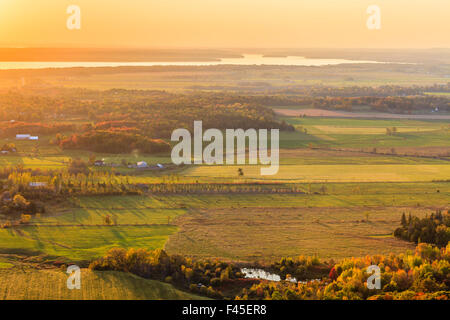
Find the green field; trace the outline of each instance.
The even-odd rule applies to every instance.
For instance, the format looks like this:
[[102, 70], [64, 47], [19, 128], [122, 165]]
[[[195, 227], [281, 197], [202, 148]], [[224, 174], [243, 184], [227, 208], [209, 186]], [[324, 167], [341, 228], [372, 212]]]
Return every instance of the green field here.
[[[449, 208], [450, 184], [445, 182], [401, 183], [385, 183], [307, 183], [299, 184], [304, 194], [212, 194], [81, 197], [71, 199], [68, 203], [51, 206], [46, 214], [32, 219], [28, 226], [0, 230], [0, 251], [34, 254], [45, 254], [56, 257], [64, 257], [67, 261], [89, 260], [101, 256], [112, 247], [130, 248], [135, 247], [152, 249], [164, 247], [172, 252], [196, 255], [199, 246], [208, 252], [219, 249], [219, 244], [213, 245], [209, 236], [214, 225], [218, 236], [235, 235], [226, 239], [229, 245], [240, 253], [220, 255], [227, 258], [242, 260], [259, 257], [277, 258], [283, 255], [314, 252], [322, 257], [342, 257], [361, 254], [367, 240], [372, 244], [371, 235], [390, 234], [398, 223], [401, 212], [423, 214], [430, 213], [434, 210]], [[311, 234], [303, 232], [310, 229], [316, 235], [309, 249], [296, 243], [282, 244], [284, 240], [276, 246], [278, 255], [272, 252], [273, 248], [265, 247], [254, 254], [255, 247], [242, 245], [244, 238], [237, 235], [263, 235], [269, 231], [275, 239], [286, 239], [291, 231], [300, 232], [307, 239]], [[347, 229], [338, 238], [335, 233], [317, 232], [319, 226], [315, 220], [326, 221], [331, 219], [336, 227]], [[378, 248], [384, 252], [391, 250], [399, 251], [405, 248], [401, 241], [386, 239], [378, 242]], [[117, 225], [107, 226], [103, 220], [106, 215], [117, 218]], [[195, 240], [195, 245], [188, 241], [181, 242], [188, 229], [188, 237], [192, 239], [201, 237], [202, 241]], [[364, 220], [367, 212], [371, 218], [369, 223], [356, 222], [359, 229], [355, 229], [354, 221]], [[260, 228], [265, 220], [269, 224], [265, 233]], [[329, 247], [326, 243], [335, 248], [333, 254], [327, 253]], [[275, 220], [280, 226], [270, 229]], [[353, 251], [349, 249], [353, 241], [355, 246]], [[292, 214], [296, 227], [290, 221]], [[236, 224], [242, 229], [237, 233]], [[290, 238], [299, 240], [298, 235]], [[336, 219], [343, 222], [336, 225]], [[259, 218], [261, 222], [251, 222]], [[316, 243], [323, 243], [315, 248]]]
[[[448, 129], [449, 122], [437, 121], [399, 120], [366, 119], [325, 118], [311, 117], [304, 118], [288, 117], [282, 119], [298, 128], [306, 128], [307, 134], [297, 132], [291, 133], [282, 133], [280, 136], [280, 148], [297, 148], [306, 147], [310, 144], [322, 147], [368, 148], [393, 147], [429, 147], [434, 146], [441, 147], [450, 147], [450, 133]], [[386, 134], [386, 128], [392, 128], [397, 127], [397, 134], [390, 136]]]
[[105, 216], [109, 215], [112, 222], [118, 225], [137, 226], [156, 226], [161, 225], [166, 226], [173, 219], [179, 215], [183, 214], [187, 211], [181, 208], [173, 207], [166, 203], [162, 203], [147, 197], [131, 196], [102, 196], [98, 197], [84, 197], [72, 199], [72, 201], [61, 208], [56, 207], [52, 213], [33, 220], [33, 224], [41, 226], [47, 225], [68, 226], [88, 226], [105, 225]]
[[[84, 197], [77, 199], [73, 199], [61, 207], [60, 205], [49, 208], [47, 214], [33, 218], [29, 225], [18, 228], [0, 229], [0, 252], [20, 252], [43, 253], [53, 256], [62, 256], [72, 261], [83, 260], [89, 260], [103, 255], [110, 249], [116, 247], [138, 247], [154, 249], [163, 247], [169, 236], [177, 231], [177, 227], [170, 223], [179, 215], [183, 214], [187, 211], [178, 207], [174, 207], [146, 197], [132, 196], [116, 197]], [[108, 214], [114, 226], [105, 225], [105, 218]]]
[[129, 248], [136, 247], [154, 249], [163, 247], [169, 235], [177, 231], [177, 227], [173, 226], [154, 226], [144, 227], [138, 226], [134, 227], [120, 226], [57, 226], [51, 227], [29, 226], [25, 226], [20, 228], [0, 229], [0, 252], [13, 252], [37, 254], [44, 253], [55, 257], [65, 257], [68, 261], [90, 260], [104, 255], [109, 249], [117, 247], [124, 247]]
[[63, 270], [55, 269], [35, 269], [31, 268], [23, 269], [6, 270], [0, 268], [0, 299], [3, 300], [161, 300], [196, 300], [205, 298], [175, 289], [172, 285], [152, 280], [144, 279], [129, 273], [108, 271], [94, 272], [87, 269], [81, 269], [81, 289], [77, 290], [69, 290], [66, 285], [67, 275]]

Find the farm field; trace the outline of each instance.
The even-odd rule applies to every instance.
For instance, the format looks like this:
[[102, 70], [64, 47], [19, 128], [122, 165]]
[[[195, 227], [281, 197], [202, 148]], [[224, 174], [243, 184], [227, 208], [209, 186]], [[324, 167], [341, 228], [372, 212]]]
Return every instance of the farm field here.
[[173, 226], [91, 226], [87, 225], [85, 226], [49, 226], [45, 227], [35, 226], [25, 226], [20, 228], [4, 229], [0, 229], [0, 252], [13, 252], [33, 254], [39, 254], [44, 253], [54, 257], [62, 257], [70, 261], [84, 261], [99, 257], [106, 253], [109, 249], [117, 247], [124, 247], [128, 248], [135, 247], [154, 249], [163, 247], [169, 235], [177, 231], [177, 227]]
[[357, 112], [337, 111], [321, 109], [315, 109], [307, 108], [300, 106], [298, 108], [294, 107], [286, 108], [274, 108], [275, 112], [282, 116], [290, 116], [295, 117], [295, 116], [322, 117], [349, 118], [356, 118], [379, 119], [405, 119], [428, 120], [450, 120], [450, 115], [446, 114], [397, 114], [377, 112]]
[[144, 279], [129, 273], [109, 271], [95, 272], [85, 269], [81, 270], [82, 285], [80, 290], [69, 290], [66, 285], [67, 275], [64, 270], [56, 269], [34, 269], [30, 268], [26, 269], [0, 268], [0, 299], [5, 300], [157, 300], [161, 299], [168, 300], [196, 300], [205, 298], [188, 293], [175, 289], [172, 285], [148, 279]]
[[[123, 247], [127, 248], [136, 247], [151, 249], [162, 248], [167, 240], [169, 235], [177, 231], [177, 227], [168, 223], [178, 215], [185, 213], [184, 209], [171, 207], [152, 200], [148, 201], [143, 197], [87, 197], [79, 199], [73, 199], [62, 206], [58, 205], [50, 208], [48, 213], [40, 217], [33, 218], [30, 224], [19, 228], [0, 229], [0, 252], [13, 252], [44, 253], [48, 255], [66, 258], [70, 261], [88, 260], [102, 256], [110, 249], [116, 247]], [[109, 216], [112, 225], [106, 225], [105, 220], [106, 216]]]
[[75, 198], [61, 207], [55, 207], [52, 213], [33, 220], [33, 224], [41, 226], [46, 225], [55, 225], [62, 226], [67, 225], [71, 226], [76, 225], [84, 226], [95, 225], [104, 225], [106, 216], [110, 217], [112, 223], [118, 225], [138, 226], [167, 225], [171, 220], [179, 215], [186, 213], [186, 209], [173, 206], [169, 202], [165, 203], [152, 198], [135, 196], [124, 196], [120, 197], [114, 196], [101, 196], [97, 197], [85, 197]]
[[[449, 123], [445, 121], [434, 121], [391, 119], [356, 119], [322, 118], [307, 117], [305, 118], [288, 117], [281, 118], [301, 131], [307, 129], [307, 134], [300, 132], [280, 132], [280, 164], [296, 163], [300, 164], [304, 157], [299, 154], [311, 148], [333, 149], [372, 152], [374, 148], [380, 153], [389, 154], [383, 159], [389, 159], [395, 163], [406, 163], [395, 156], [405, 154], [411, 156], [436, 156], [450, 158], [450, 134], [448, 130]], [[71, 159], [76, 158], [87, 160], [92, 156], [105, 162], [120, 165], [114, 170], [127, 174], [134, 174], [135, 170], [120, 166], [123, 161], [131, 163], [142, 161], [152, 164], [160, 163], [165, 164], [171, 164], [170, 154], [148, 155], [136, 153], [123, 155], [99, 153], [77, 150], [62, 150], [58, 147], [48, 144], [52, 136], [42, 136], [39, 142], [9, 140], [1, 139], [0, 144], [14, 142], [19, 150], [18, 154], [0, 155], [0, 166], [23, 166], [27, 168], [60, 169], [65, 168]], [[346, 160], [342, 153], [337, 152], [331, 156], [336, 159], [333, 163], [340, 163], [351, 158], [353, 163], [363, 156], [359, 163], [366, 165], [381, 158], [377, 155], [368, 156], [361, 154], [346, 154]], [[319, 163], [326, 161], [333, 162], [319, 152], [327, 152], [321, 149], [317, 154], [315, 161]], [[397, 133], [393, 135], [386, 135], [386, 128], [397, 128]], [[153, 176], [159, 172], [139, 172], [139, 176]], [[290, 150], [297, 150], [298, 154], [289, 154]], [[411, 158], [417, 163], [418, 159]]]
[[[280, 148], [302, 148], [314, 146], [316, 147], [339, 148], [350, 148], [370, 150], [374, 148], [398, 148], [449, 147], [450, 134], [448, 129], [449, 123], [440, 121], [395, 120], [359, 119], [317, 118], [308, 117], [304, 118], [288, 117], [283, 119], [301, 131], [307, 129], [307, 134], [300, 132], [282, 132], [280, 135]], [[393, 135], [386, 135], [386, 128], [393, 128], [397, 128], [397, 133]], [[449, 155], [445, 151], [444, 155]]]
[[210, 209], [199, 210], [176, 219], [181, 230], [171, 236], [166, 246], [168, 252], [188, 255], [197, 258], [211, 258], [218, 257], [225, 260], [251, 262], [272, 262], [284, 257], [294, 257], [299, 255], [316, 256], [322, 259], [340, 259], [352, 256], [362, 256], [376, 254], [400, 253], [415, 247], [406, 242], [395, 239], [392, 235], [392, 229], [397, 225], [403, 211], [419, 216], [429, 213], [431, 209], [402, 207], [348, 207], [284, 208], [266, 207], [246, 208]]
[[[303, 182], [404, 182], [446, 180], [450, 178], [450, 166], [445, 164], [427, 165], [312, 165], [281, 165], [277, 174], [270, 176], [260, 176], [260, 169], [265, 166], [250, 165], [244, 167], [244, 172], [245, 179], [250, 180], [267, 180], [280, 181]], [[197, 166], [184, 171], [185, 176], [202, 178], [209, 177], [214, 177], [226, 179], [235, 179], [238, 166]]]
[[[307, 254], [313, 251], [320, 256], [339, 258], [359, 254], [368, 248], [363, 243], [377, 241], [377, 250], [404, 250], [406, 243], [389, 237], [402, 212], [423, 215], [438, 209], [449, 208], [450, 185], [444, 182], [400, 183], [325, 183], [299, 184], [304, 194], [213, 194], [74, 197], [68, 203], [53, 205], [44, 216], [32, 218], [29, 225], [10, 229], [0, 229], [0, 251], [34, 254], [45, 254], [69, 261], [90, 260], [101, 256], [114, 247], [155, 249], [164, 247], [170, 252], [212, 257], [214, 256], [198, 252], [198, 248], [217, 247], [220, 240], [224, 246], [233, 248], [232, 253], [224, 253], [223, 257], [244, 260], [261, 258], [267, 254], [267, 261], [285, 255]], [[329, 221], [335, 232], [315, 232], [324, 226], [317, 222]], [[256, 250], [267, 230], [273, 236], [272, 241]], [[312, 235], [304, 231], [309, 230], [315, 234], [316, 241], [309, 242], [311, 247], [297, 245]], [[118, 225], [104, 225], [106, 214]], [[336, 244], [336, 250], [329, 254], [327, 244]], [[255, 239], [238, 237], [238, 234], [251, 234]], [[372, 236], [382, 234], [384, 240], [372, 240]], [[182, 243], [185, 237], [192, 238], [193, 242]], [[352, 250], [347, 242], [356, 241]], [[362, 222], [368, 216], [370, 222]], [[348, 225], [345, 232], [340, 229]], [[320, 242], [316, 237], [324, 237]], [[267, 229], [259, 231], [264, 225]]]

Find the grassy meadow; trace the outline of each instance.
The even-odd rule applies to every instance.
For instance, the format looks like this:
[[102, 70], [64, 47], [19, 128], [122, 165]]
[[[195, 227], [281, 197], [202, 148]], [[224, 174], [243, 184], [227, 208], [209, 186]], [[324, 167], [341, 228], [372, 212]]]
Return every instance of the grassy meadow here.
[[94, 272], [87, 269], [82, 269], [81, 272], [82, 285], [80, 290], [69, 290], [66, 285], [67, 275], [64, 270], [54, 269], [46, 269], [22, 268], [18, 270], [5, 269], [0, 267], [0, 299], [3, 300], [161, 300], [192, 300], [205, 299], [201, 297], [175, 289], [172, 285], [148, 279], [144, 279], [129, 273], [109, 271], [99, 272]]
[[[220, 257], [242, 261], [269, 261], [283, 256], [313, 253], [323, 258], [341, 258], [349, 256], [358, 256], [366, 252], [398, 252], [410, 247], [402, 241], [394, 239], [391, 235], [402, 213], [420, 215], [430, 214], [433, 210], [448, 208], [450, 185], [444, 182], [396, 183], [379, 182], [375, 183], [301, 183], [302, 194], [225, 194], [110, 196], [80, 197], [71, 199], [69, 203], [55, 205], [44, 215], [32, 219], [29, 225], [18, 228], [0, 229], [0, 247], [2, 252], [12, 252], [44, 254], [54, 257], [62, 257], [67, 261], [89, 260], [102, 256], [113, 247], [157, 249], [165, 247], [169, 252], [208, 258]], [[115, 225], [105, 225], [106, 214], [110, 216]], [[271, 234], [271, 240], [263, 246], [267, 233]], [[383, 239], [373, 239], [377, 235], [383, 235]]]

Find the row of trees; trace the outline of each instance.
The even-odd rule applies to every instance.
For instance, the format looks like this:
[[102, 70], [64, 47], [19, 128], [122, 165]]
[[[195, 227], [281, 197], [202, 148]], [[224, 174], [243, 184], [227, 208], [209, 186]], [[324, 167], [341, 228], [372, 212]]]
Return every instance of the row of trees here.
[[428, 92], [450, 92], [450, 82], [446, 84], [437, 84], [426, 86], [409, 86], [385, 85], [373, 87], [361, 86], [345, 86], [341, 87], [331, 86], [290, 86], [292, 87], [278, 90], [276, 92], [280, 94], [295, 94], [316, 97], [347, 97], [370, 96], [380, 97], [397, 96], [411, 96], [422, 95]]
[[[30, 198], [48, 198], [54, 195], [81, 194], [82, 195], [103, 195], [138, 194], [142, 190], [135, 184], [130, 183], [128, 176], [115, 175], [114, 173], [99, 171], [95, 171], [87, 173], [70, 173], [68, 170], [48, 171], [46, 175], [36, 175], [31, 171], [12, 171], [9, 175], [4, 187], [13, 192], [19, 192]], [[39, 185], [34, 184], [39, 182]]]
[[[85, 195], [110, 194], [138, 194], [143, 192], [147, 192], [153, 194], [227, 194], [231, 193], [242, 194], [276, 194], [295, 193], [302, 194], [306, 193], [303, 186], [296, 184], [290, 184], [283, 186], [278, 186], [271, 184], [245, 183], [181, 183], [177, 182], [171, 183], [163, 182], [141, 183], [137, 183], [130, 181], [130, 176], [120, 175], [105, 171], [89, 171], [85, 162], [72, 161], [68, 171], [53, 171], [47, 175], [34, 175], [29, 171], [22, 172], [14, 171], [10, 173], [6, 182], [8, 188], [32, 195], [42, 195], [42, 193], [61, 194], [81, 194]], [[33, 182], [45, 183], [46, 185], [38, 186], [33, 185]], [[73, 165], [78, 163], [82, 165]]]
[[[300, 194], [315, 193], [310, 186], [307, 191], [304, 185], [298, 184], [280, 184], [260, 182], [244, 182], [240, 181], [234, 182], [212, 183], [184, 182], [177, 176], [163, 176], [148, 183], [141, 183], [130, 176], [118, 174], [112, 171], [90, 170], [88, 164], [82, 160], [73, 159], [66, 170], [54, 169], [36, 169], [17, 167], [5, 167], [0, 169], [0, 180], [0, 187], [17, 192], [25, 193], [31, 197], [46, 194], [69, 194], [73, 193], [89, 195], [106, 194], [135, 194], [143, 192], [154, 194], [220, 194], [237, 193], [272, 194], [295, 193]], [[327, 188], [323, 184], [319, 191], [324, 194]]]
[[305, 192], [304, 188], [296, 184], [280, 185], [263, 184], [253, 183], [152, 183], [141, 186], [142, 189], [151, 193], [160, 194], [218, 194], [235, 193], [246, 194], [244, 193], [252, 194], [250, 193], [258, 194], [265, 193], [270, 194], [281, 193], [279, 194], [288, 193], [293, 193], [304, 194]]

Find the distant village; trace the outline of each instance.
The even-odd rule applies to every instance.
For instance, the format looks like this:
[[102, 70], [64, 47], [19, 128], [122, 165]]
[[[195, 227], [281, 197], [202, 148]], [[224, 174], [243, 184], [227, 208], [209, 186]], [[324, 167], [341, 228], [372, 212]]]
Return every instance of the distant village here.
[[[93, 165], [99, 167], [120, 167], [122, 166], [134, 169], [161, 170], [166, 168], [165, 165], [158, 163], [154, 165], [150, 165], [145, 161], [139, 161], [135, 163], [123, 163], [121, 164], [112, 162], [108, 163], [104, 159], [100, 160], [95, 160]], [[12, 143], [6, 143], [0, 150], [0, 154], [5, 155], [11, 153], [16, 153], [18, 148]], [[39, 136], [34, 136], [30, 134], [16, 134], [15, 140], [20, 140], [39, 141]], [[42, 185], [31, 185], [29, 186], [37, 187]]]

